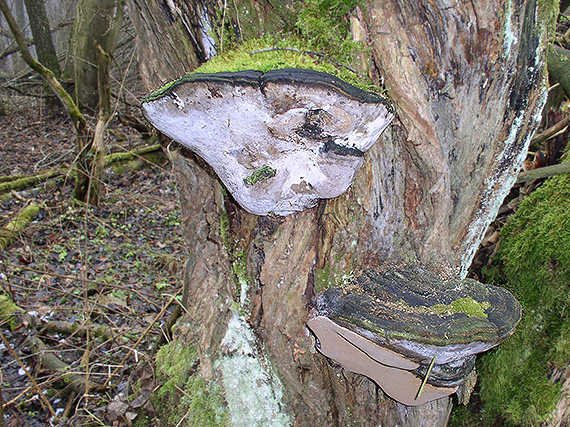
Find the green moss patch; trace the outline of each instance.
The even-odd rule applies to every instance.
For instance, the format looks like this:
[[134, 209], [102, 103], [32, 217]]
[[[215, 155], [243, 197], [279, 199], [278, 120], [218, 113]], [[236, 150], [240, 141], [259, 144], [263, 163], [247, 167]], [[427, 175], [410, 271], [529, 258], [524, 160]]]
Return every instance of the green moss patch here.
[[558, 400], [560, 387], [550, 379], [553, 367], [564, 368], [570, 359], [570, 175], [562, 175], [550, 179], [540, 188], [522, 202], [517, 212], [502, 230], [502, 241], [493, 265], [486, 272], [486, 279], [499, 283], [511, 290], [523, 306], [523, 317], [514, 336], [495, 350], [482, 357], [478, 369], [480, 375], [481, 397], [489, 426], [498, 418], [503, 418], [507, 425], [537, 426], [546, 420]]
[[156, 364], [157, 377], [161, 384], [153, 395], [152, 401], [162, 421], [170, 425], [191, 427], [196, 426], [211, 427], [228, 425], [224, 399], [221, 392], [212, 385], [205, 382], [195, 371], [198, 363], [197, 352], [193, 347], [187, 346], [176, 340], [159, 349], [156, 359]]
[[[221, 34], [216, 34], [218, 46], [223, 45], [223, 51], [193, 71], [198, 73], [236, 72], [250, 70], [265, 72], [276, 69], [293, 68], [309, 69], [329, 73], [359, 88], [379, 93], [382, 89], [362, 73], [356, 74], [355, 69], [359, 67], [359, 56], [368, 48], [361, 43], [353, 41], [350, 34], [350, 17], [356, 7], [362, 2], [358, 0], [308, 0], [297, 3], [294, 9], [288, 9], [283, 17], [283, 25], [279, 28], [266, 29], [264, 36], [250, 31], [241, 32], [239, 36], [233, 33], [231, 28], [224, 28], [223, 41], [220, 40]], [[252, 20], [251, 25], [263, 26], [262, 20], [252, 19], [257, 15], [250, 10], [246, 2], [237, 2], [241, 4], [231, 14], [239, 13], [234, 18], [236, 22]], [[172, 82], [153, 93], [147, 99], [153, 99], [166, 92], [171, 85], [178, 83]], [[245, 41], [238, 44], [237, 39]]]
[[443, 304], [437, 304], [429, 308], [433, 310], [438, 314], [455, 313], [460, 313], [465, 314], [470, 317], [478, 317], [487, 318], [486, 309], [490, 308], [490, 303], [487, 302], [481, 303], [470, 297], [463, 298], [460, 298], [447, 305]]
[[247, 187], [250, 187], [254, 185], [258, 182], [266, 180], [271, 178], [275, 176], [277, 172], [277, 170], [273, 168], [268, 165], [263, 165], [262, 167], [251, 174], [251, 175], [244, 179], [244, 182]]
[[0, 295], [0, 324], [8, 323], [10, 329], [14, 329], [17, 325], [15, 324], [15, 320], [13, 314], [17, 312], [23, 311], [15, 304], [12, 301], [8, 296], [4, 295]]

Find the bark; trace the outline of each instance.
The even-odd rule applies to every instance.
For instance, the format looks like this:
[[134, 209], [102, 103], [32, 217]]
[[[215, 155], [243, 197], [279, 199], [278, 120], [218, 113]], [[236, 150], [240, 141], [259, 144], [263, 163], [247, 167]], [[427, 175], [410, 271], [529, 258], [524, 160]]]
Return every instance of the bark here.
[[548, 55], [548, 68], [550, 76], [554, 83], [559, 83], [568, 98], [570, 95], [570, 50], [555, 45], [551, 45], [549, 54]]
[[570, 368], [567, 368], [560, 373], [560, 370], [556, 370], [553, 375], [561, 385], [560, 399], [547, 424], [550, 427], [561, 427], [570, 425]]
[[60, 74], [60, 69], [56, 51], [54, 46], [49, 23], [44, 4], [42, 0], [24, 0], [30, 21], [30, 27], [32, 32], [38, 60], [53, 72], [57, 78]]
[[[388, 398], [370, 379], [347, 372], [315, 352], [313, 339], [304, 326], [317, 293], [325, 287], [338, 286], [369, 268], [384, 270], [406, 263], [420, 263], [442, 277], [464, 277], [483, 234], [516, 178], [545, 101], [544, 44], [535, 1], [489, 2], [482, 1], [450, 3], [440, 0], [415, 3], [383, 0], [369, 2], [361, 23], [376, 64], [397, 109], [398, 119], [368, 152], [367, 159], [349, 190], [338, 198], [321, 202], [317, 207], [287, 217], [257, 216], [246, 213], [226, 194], [206, 164], [183, 150], [172, 157], [180, 193], [183, 230], [189, 248], [184, 280], [188, 288], [187, 312], [177, 336], [198, 349], [200, 375], [207, 380], [224, 384], [230, 413], [240, 416], [223, 367], [241, 354], [229, 343], [237, 330], [249, 341], [247, 329], [254, 332], [253, 352], [243, 356], [269, 367], [265, 377], [278, 397], [276, 406], [296, 426], [390, 425], [445, 426], [451, 406], [449, 397], [418, 407], [407, 407]], [[141, 50], [143, 79], [149, 90], [196, 65], [183, 43], [174, 48], [167, 34], [176, 33], [172, 10], [157, 10], [149, 16], [146, 2], [128, 2], [138, 35], [147, 45], [161, 46], [145, 56]], [[244, 385], [239, 393], [246, 394], [248, 375], [233, 371]], [[157, 33], [159, 23], [167, 24]], [[253, 393], [253, 401], [263, 399]]]
[[98, 92], [97, 50], [95, 44], [99, 44], [108, 55], [112, 55], [116, 46], [123, 16], [123, 3], [116, 0], [83, 0], [79, 2], [77, 15], [70, 44], [72, 69], [68, 71], [74, 78], [76, 86], [76, 98], [79, 105], [95, 112], [99, 102]]

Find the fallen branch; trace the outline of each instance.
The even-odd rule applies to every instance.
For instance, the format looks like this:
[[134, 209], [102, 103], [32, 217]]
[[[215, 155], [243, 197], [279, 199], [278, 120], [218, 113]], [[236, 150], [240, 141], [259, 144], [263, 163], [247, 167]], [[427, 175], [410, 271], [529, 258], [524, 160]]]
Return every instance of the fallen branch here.
[[12, 242], [17, 237], [18, 233], [25, 229], [32, 220], [35, 215], [41, 210], [40, 204], [32, 203], [30, 205], [20, 210], [16, 216], [5, 226], [0, 231], [0, 249], [5, 250]]
[[114, 340], [120, 334], [114, 334], [112, 329], [109, 326], [96, 324], [91, 324], [88, 326], [74, 322], [64, 321], [49, 321], [42, 326], [42, 330], [48, 330], [52, 332], [61, 333], [71, 335], [85, 336], [88, 331], [90, 335], [101, 338], [108, 341]]
[[545, 178], [557, 175], [563, 174], [570, 173], [570, 163], [563, 163], [559, 164], [535, 169], [525, 172], [520, 172], [517, 178], [516, 184], [524, 183], [532, 180]]
[[160, 144], [149, 146], [133, 151], [121, 152], [110, 154], [105, 157], [105, 168], [117, 162], [121, 162], [134, 160], [144, 158], [144, 156], [150, 154], [158, 152], [162, 153], [162, 147]]
[[42, 172], [37, 174], [31, 175], [17, 175], [14, 180], [9, 180], [10, 177], [2, 177], [4, 182], [0, 182], [0, 194], [6, 193], [12, 190], [17, 191], [27, 188], [31, 187], [42, 182], [44, 182], [52, 178], [65, 174], [64, 170], [58, 168]]
[[[13, 190], [18, 191], [32, 187], [37, 184], [44, 182], [55, 177], [62, 176], [68, 173], [67, 169], [54, 169], [31, 175], [17, 175], [0, 177], [0, 195]], [[104, 157], [104, 166], [108, 167], [117, 163], [138, 160], [142, 162], [149, 161], [147, 162], [154, 163], [152, 160], [147, 160], [146, 156], [157, 153], [162, 153], [162, 149], [160, 144], [149, 146], [133, 151], [123, 152], [110, 154]], [[69, 172], [69, 175], [72, 176], [74, 172]]]
[[49, 349], [43, 342], [42, 340], [33, 335], [29, 335], [28, 342], [32, 350], [39, 358], [41, 364], [44, 369], [56, 371], [60, 374], [65, 384], [71, 388], [76, 394], [81, 395], [94, 391], [99, 392], [106, 390], [106, 386], [94, 382], [86, 379], [84, 375], [72, 372], [72, 368], [66, 363], [61, 360], [53, 353]]
[[[15, 304], [12, 304], [9, 309], [11, 322], [19, 318], [18, 325], [10, 325], [10, 329], [14, 330], [16, 327], [25, 326], [28, 331], [27, 338], [25, 342], [38, 357], [41, 365], [45, 369], [59, 372], [65, 384], [71, 388], [76, 394], [80, 395], [92, 391], [104, 391], [107, 387], [86, 379], [84, 375], [72, 372], [71, 366], [59, 359], [37, 336], [35, 332], [38, 323], [37, 319], [31, 316]], [[14, 350], [10, 347], [8, 342], [0, 331], [0, 335], [5, 345], [11, 352], [16, 362], [21, 364], [22, 368], [25, 369]], [[25, 370], [34, 387], [42, 397], [44, 395], [41, 390], [27, 370]], [[47, 401], [48, 407], [50, 408], [53, 416], [55, 413]]]
[[555, 136], [560, 132], [564, 130], [570, 123], [570, 115], [569, 115], [552, 126], [539, 134], [534, 136], [531, 141], [531, 145], [539, 143], [549, 139]]
[[0, 336], [2, 341], [4, 345], [9, 351], [14, 359], [24, 371], [26, 375], [32, 384], [42, 402], [48, 409], [52, 417], [56, 414], [51, 404], [28, 370], [3, 334], [0, 331]]

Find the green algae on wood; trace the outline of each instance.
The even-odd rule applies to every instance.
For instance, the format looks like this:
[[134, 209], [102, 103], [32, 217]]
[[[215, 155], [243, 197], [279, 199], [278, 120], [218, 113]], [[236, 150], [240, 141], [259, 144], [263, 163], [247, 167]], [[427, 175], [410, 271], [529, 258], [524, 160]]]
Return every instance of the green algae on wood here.
[[251, 175], [244, 179], [244, 183], [248, 186], [252, 186], [261, 181], [269, 179], [275, 176], [277, 172], [275, 169], [268, 165], [263, 165], [262, 167], [251, 174]]
[[41, 208], [39, 204], [31, 203], [31, 204], [19, 211], [13, 219], [0, 230], [0, 249], [6, 249], [16, 238], [19, 232], [23, 231], [32, 221], [35, 215], [39, 213]]
[[[476, 355], [499, 344], [512, 334], [521, 314], [521, 306], [509, 292], [499, 287], [483, 284], [471, 279], [441, 281], [438, 277], [415, 265], [409, 265], [399, 269], [380, 273], [374, 270], [368, 270], [346, 287], [329, 289], [320, 294], [307, 326], [315, 333], [318, 340], [317, 349], [349, 370], [370, 377], [392, 397], [407, 405], [417, 405], [451, 394], [473, 372]], [[420, 398], [417, 391], [426, 380], [429, 385], [427, 394]], [[402, 383], [401, 387], [393, 386], [394, 381]], [[430, 367], [430, 361], [434, 361], [433, 371]], [[407, 363], [416, 363], [415, 368]], [[338, 351], [341, 346], [346, 351]]]

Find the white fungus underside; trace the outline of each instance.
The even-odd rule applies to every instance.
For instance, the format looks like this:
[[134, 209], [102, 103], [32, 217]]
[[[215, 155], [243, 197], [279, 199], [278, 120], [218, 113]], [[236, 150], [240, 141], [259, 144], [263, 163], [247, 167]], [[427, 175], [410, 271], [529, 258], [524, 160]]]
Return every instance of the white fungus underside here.
[[[322, 108], [327, 118], [321, 124], [322, 134], [333, 136], [336, 145], [363, 151], [368, 150], [393, 118], [382, 103], [364, 103], [325, 87], [268, 83], [263, 94], [257, 86], [235, 86], [213, 82], [194, 82], [179, 87], [170, 95], [143, 104], [146, 117], [163, 133], [200, 155], [214, 170], [236, 200], [250, 213], [265, 215], [272, 212], [279, 215], [286, 215], [312, 207], [321, 198], [334, 198], [346, 191], [363, 161], [363, 157], [322, 152], [324, 141], [300, 136], [296, 131], [305, 123], [306, 112]], [[266, 165], [277, 171], [275, 176], [247, 186], [244, 181]]]

